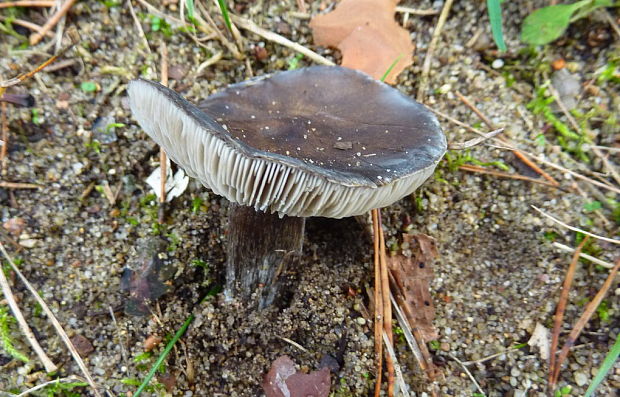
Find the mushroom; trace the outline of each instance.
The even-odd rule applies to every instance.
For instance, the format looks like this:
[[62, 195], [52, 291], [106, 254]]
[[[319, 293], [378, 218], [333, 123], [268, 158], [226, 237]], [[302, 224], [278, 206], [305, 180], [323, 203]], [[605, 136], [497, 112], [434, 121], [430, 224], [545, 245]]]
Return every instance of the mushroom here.
[[171, 159], [213, 192], [226, 198], [232, 203], [229, 220], [225, 295], [247, 300], [255, 291], [259, 292], [258, 307], [270, 305], [281, 291], [283, 274], [301, 255], [305, 217], [315, 216], [339, 218], [362, 214], [372, 209], [386, 206], [411, 193], [430, 176], [446, 150], [446, 140], [434, 115], [423, 106], [391, 87], [360, 72], [340, 67], [316, 66], [257, 78], [231, 86], [209, 97], [196, 107], [175, 92], [157, 83], [140, 79], [131, 81], [128, 88], [132, 113], [146, 133], [162, 146]]

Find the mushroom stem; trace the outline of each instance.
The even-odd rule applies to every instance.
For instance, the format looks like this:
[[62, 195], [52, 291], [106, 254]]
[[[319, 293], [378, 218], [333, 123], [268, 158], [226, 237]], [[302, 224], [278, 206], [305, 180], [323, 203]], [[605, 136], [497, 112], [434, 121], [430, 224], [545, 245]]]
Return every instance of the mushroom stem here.
[[227, 298], [238, 298], [247, 302], [256, 291], [260, 310], [273, 303], [275, 299], [279, 297], [285, 286], [284, 275], [291, 266], [298, 263], [302, 250], [305, 218], [283, 216], [257, 211], [253, 208], [230, 203], [226, 276], [225, 294]]

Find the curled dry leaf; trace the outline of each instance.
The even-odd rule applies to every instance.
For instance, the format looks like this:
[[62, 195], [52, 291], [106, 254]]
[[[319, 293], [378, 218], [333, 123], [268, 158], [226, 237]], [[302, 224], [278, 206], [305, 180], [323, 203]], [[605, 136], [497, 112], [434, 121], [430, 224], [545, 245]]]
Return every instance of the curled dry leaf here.
[[281, 356], [273, 362], [270, 370], [265, 376], [263, 382], [263, 389], [267, 397], [306, 397], [310, 396], [317, 397], [326, 397], [329, 395], [331, 383], [330, 378], [330, 370], [326, 368], [306, 374], [296, 372], [295, 364], [288, 356]]
[[314, 40], [317, 45], [336, 47], [342, 52], [342, 66], [362, 71], [377, 79], [381, 79], [395, 61], [397, 62], [386, 78], [386, 82], [391, 84], [395, 83], [397, 75], [411, 64], [414, 47], [407, 30], [399, 26], [394, 17], [397, 0], [343, 0], [338, 5], [335, 10], [329, 13], [315, 16], [310, 23], [313, 33]]
[[405, 310], [407, 318], [412, 328], [417, 328], [426, 342], [436, 339], [438, 335], [432, 323], [435, 316], [435, 311], [430, 292], [430, 283], [434, 276], [431, 265], [432, 261], [438, 254], [435, 242], [431, 237], [423, 234], [412, 235], [403, 234], [403, 244], [408, 244], [412, 255], [406, 256], [401, 253], [387, 259], [388, 267], [398, 289], [395, 293], [401, 295], [407, 306]]

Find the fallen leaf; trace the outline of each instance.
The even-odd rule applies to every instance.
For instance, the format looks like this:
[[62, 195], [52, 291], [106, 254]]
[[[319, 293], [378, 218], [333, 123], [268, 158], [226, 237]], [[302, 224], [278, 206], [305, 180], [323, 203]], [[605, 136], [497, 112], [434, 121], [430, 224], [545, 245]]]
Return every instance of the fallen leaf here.
[[329, 13], [315, 16], [310, 23], [313, 33], [315, 44], [336, 47], [342, 52], [342, 61], [341, 66], [363, 71], [376, 79], [381, 79], [395, 61], [396, 63], [386, 78], [386, 82], [392, 84], [396, 82], [396, 77], [407, 67], [413, 63], [412, 55], [415, 48], [412, 42], [408, 31], [400, 26], [394, 19], [395, 7], [399, 0], [342, 0], [334, 10]]
[[435, 316], [435, 312], [430, 291], [430, 283], [434, 276], [431, 265], [432, 260], [438, 255], [434, 240], [429, 236], [422, 234], [413, 235], [403, 234], [403, 244], [408, 244], [412, 255], [406, 256], [401, 253], [387, 258], [388, 267], [398, 287], [398, 291], [404, 299], [409, 309], [406, 314], [412, 328], [417, 328], [426, 342], [437, 339], [438, 335], [432, 323]]
[[274, 361], [269, 372], [265, 375], [262, 386], [267, 397], [306, 397], [310, 396], [317, 397], [326, 397], [329, 395], [331, 383], [330, 376], [330, 370], [326, 368], [306, 374], [296, 372], [295, 364], [288, 356], [281, 356]]
[[87, 356], [95, 350], [91, 342], [85, 337], [79, 334], [77, 334], [70, 338], [72, 343], [82, 358], [83, 357]]
[[549, 359], [550, 355], [550, 343], [551, 339], [549, 330], [541, 324], [537, 323], [531, 337], [530, 338], [527, 343], [529, 346], [538, 348], [541, 358], [545, 361]]
[[15, 217], [9, 219], [5, 222], [4, 222], [3, 226], [7, 231], [10, 234], [15, 238], [19, 237], [24, 229], [26, 224], [23, 218]]

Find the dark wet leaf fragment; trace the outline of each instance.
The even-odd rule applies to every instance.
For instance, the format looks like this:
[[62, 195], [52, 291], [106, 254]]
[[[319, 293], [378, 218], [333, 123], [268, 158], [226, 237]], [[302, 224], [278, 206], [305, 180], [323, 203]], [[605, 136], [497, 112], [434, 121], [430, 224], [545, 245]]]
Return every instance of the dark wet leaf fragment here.
[[95, 350], [91, 342], [85, 337], [79, 334], [77, 334], [70, 338], [72, 343], [82, 358], [83, 357], [87, 356]]
[[164, 239], [160, 237], [149, 237], [139, 239], [135, 248], [135, 252], [127, 263], [121, 279], [121, 291], [129, 293], [129, 298], [125, 305], [125, 313], [132, 315], [141, 316], [149, 313], [148, 304], [162, 296], [167, 291], [168, 287], [164, 282], [171, 278], [176, 271], [168, 259], [167, 247], [169, 243]]
[[439, 337], [432, 323], [435, 316], [435, 311], [430, 292], [430, 283], [434, 276], [431, 265], [433, 260], [438, 254], [435, 242], [431, 237], [423, 234], [412, 235], [406, 234], [403, 237], [403, 245], [408, 244], [411, 253], [408, 257], [401, 253], [387, 259], [388, 267], [398, 288], [396, 292], [402, 296], [406, 304], [405, 313], [411, 327], [419, 329], [425, 341], [430, 341]]
[[263, 382], [263, 389], [267, 397], [328, 397], [331, 385], [330, 376], [330, 370], [326, 368], [306, 374], [296, 372], [295, 364], [288, 356], [281, 356], [274, 361], [269, 372], [265, 376]]

